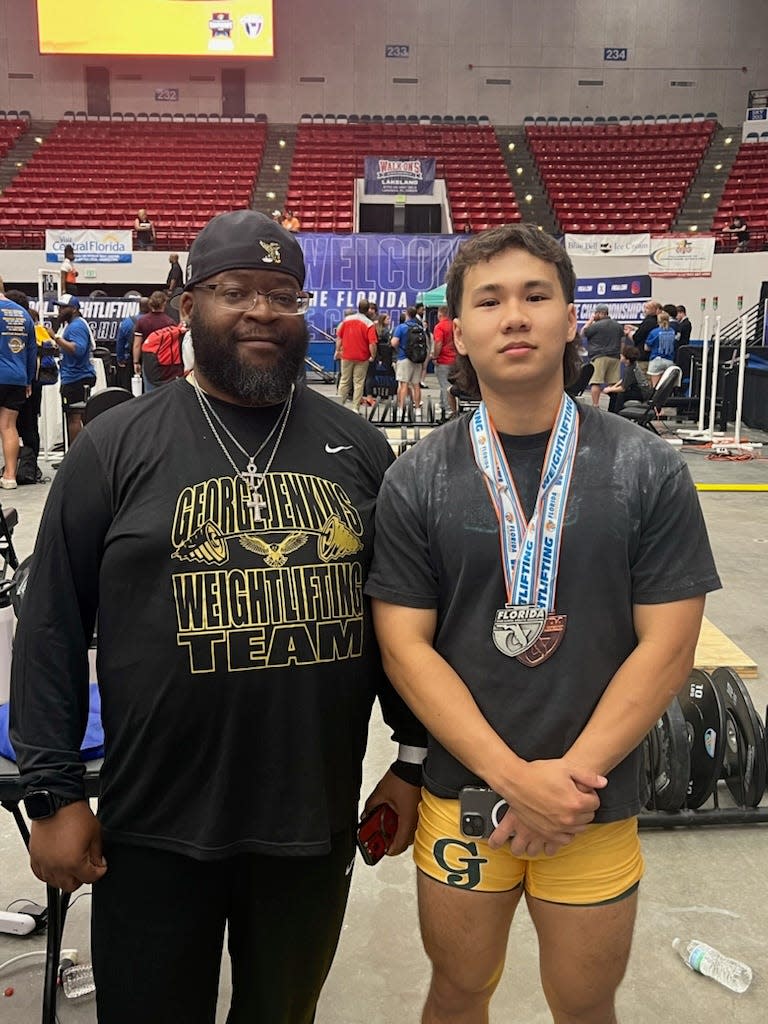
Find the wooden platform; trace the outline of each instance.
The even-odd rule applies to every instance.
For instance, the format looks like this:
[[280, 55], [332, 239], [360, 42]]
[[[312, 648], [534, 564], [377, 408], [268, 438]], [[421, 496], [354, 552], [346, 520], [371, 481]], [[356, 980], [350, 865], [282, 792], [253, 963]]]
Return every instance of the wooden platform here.
[[758, 665], [750, 658], [731, 640], [720, 630], [704, 617], [695, 655], [695, 667], [704, 670], [708, 671], [721, 666], [731, 666], [742, 678], [753, 679], [758, 676]]

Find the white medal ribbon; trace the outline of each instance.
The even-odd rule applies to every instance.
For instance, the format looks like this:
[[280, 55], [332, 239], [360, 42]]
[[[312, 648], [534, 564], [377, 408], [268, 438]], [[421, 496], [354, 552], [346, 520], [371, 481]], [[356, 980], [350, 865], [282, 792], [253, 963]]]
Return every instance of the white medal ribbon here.
[[500, 537], [508, 606], [534, 606], [553, 613], [566, 505], [578, 441], [578, 415], [576, 403], [564, 393], [546, 452], [539, 490], [531, 519], [526, 523], [525, 514], [499, 437], [483, 401], [470, 421], [470, 437], [476, 462], [485, 479], [500, 526]]

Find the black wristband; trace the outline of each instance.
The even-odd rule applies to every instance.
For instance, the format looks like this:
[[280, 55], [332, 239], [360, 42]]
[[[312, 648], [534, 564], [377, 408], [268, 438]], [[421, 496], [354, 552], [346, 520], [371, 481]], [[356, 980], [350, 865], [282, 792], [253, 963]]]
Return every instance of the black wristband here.
[[422, 783], [422, 765], [404, 761], [397, 759], [390, 767], [390, 771], [403, 781], [415, 787], [421, 787]]

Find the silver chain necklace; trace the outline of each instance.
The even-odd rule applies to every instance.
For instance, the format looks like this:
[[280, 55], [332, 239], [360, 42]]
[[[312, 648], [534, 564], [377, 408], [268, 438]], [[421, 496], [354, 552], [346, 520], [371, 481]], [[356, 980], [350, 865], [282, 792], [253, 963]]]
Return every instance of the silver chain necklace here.
[[[221, 420], [193, 375], [190, 376], [201, 410], [216, 441], [238, 477], [246, 484], [249, 492], [248, 506], [252, 511], [254, 523], [263, 523], [262, 511], [266, 508], [267, 502], [259, 492], [276, 456], [290, 415], [296, 385], [291, 385], [290, 393], [273, 427], [265, 440], [251, 456]], [[245, 470], [240, 470], [223, 441], [213, 422], [214, 417], [236, 447], [248, 460]], [[259, 472], [255, 461], [277, 431], [278, 435], [263, 471]]]

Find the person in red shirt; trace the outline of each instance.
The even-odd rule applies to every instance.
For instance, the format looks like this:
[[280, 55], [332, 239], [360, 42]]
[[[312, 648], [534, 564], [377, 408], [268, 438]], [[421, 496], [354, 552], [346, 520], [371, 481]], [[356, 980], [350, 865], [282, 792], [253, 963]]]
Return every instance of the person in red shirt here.
[[351, 397], [354, 410], [359, 412], [363, 397], [366, 376], [369, 364], [376, 354], [377, 338], [375, 326], [368, 316], [370, 303], [364, 299], [358, 303], [358, 312], [347, 315], [337, 329], [337, 340], [334, 358], [341, 361], [341, 371], [338, 389], [338, 395], [343, 406]]
[[435, 370], [440, 388], [440, 397], [443, 419], [450, 409], [451, 416], [457, 412], [457, 404], [455, 396], [451, 393], [448, 381], [448, 374], [456, 359], [457, 354], [453, 341], [453, 322], [448, 315], [448, 307], [444, 305], [438, 308], [438, 320], [433, 333]]

